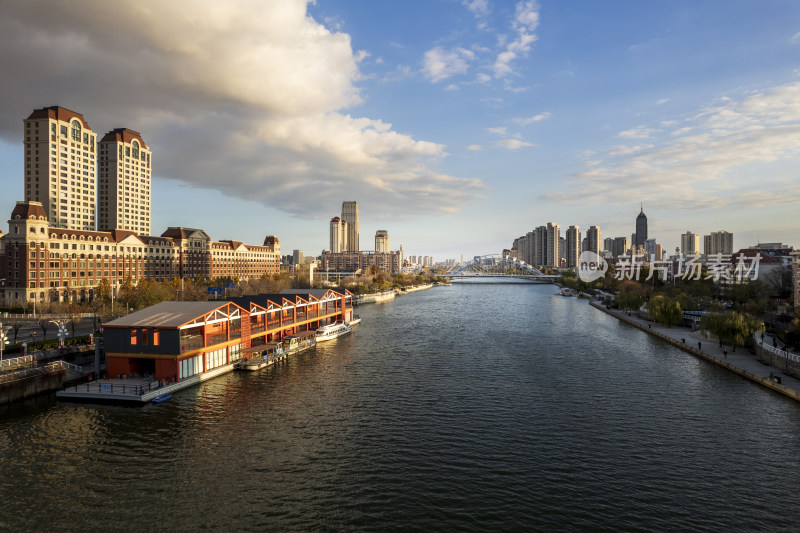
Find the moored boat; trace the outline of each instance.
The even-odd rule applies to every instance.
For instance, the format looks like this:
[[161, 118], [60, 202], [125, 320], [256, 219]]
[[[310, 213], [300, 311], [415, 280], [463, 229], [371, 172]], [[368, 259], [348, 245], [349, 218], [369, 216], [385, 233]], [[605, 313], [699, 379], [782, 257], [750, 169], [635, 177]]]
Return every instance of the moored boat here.
[[284, 350], [287, 355], [293, 354], [313, 347], [318, 340], [314, 331], [304, 331], [291, 335], [285, 337], [283, 342]]
[[259, 370], [276, 362], [285, 357], [285, 353], [282, 342], [278, 341], [273, 341], [266, 344], [254, 346], [250, 348], [243, 354], [243, 358], [238, 368], [250, 371], [254, 371]]
[[171, 393], [165, 393], [167, 394], [162, 394], [152, 399], [152, 403], [160, 403], [168, 400], [171, 399], [172, 395]]
[[316, 330], [316, 338], [317, 342], [321, 342], [331, 340], [350, 332], [352, 328], [349, 324], [342, 322], [338, 322], [326, 325], [321, 327]]

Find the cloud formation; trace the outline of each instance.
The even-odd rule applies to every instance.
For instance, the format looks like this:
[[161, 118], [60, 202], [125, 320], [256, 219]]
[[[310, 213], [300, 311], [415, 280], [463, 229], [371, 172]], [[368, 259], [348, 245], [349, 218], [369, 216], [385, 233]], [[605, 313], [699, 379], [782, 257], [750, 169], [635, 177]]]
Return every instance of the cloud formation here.
[[[232, 3], [201, 0], [188, 9], [184, 4], [151, 0], [120, 4], [93, 0], [76, 0], [68, 3], [30, 0], [4, 3], [0, 32], [0, 138], [10, 143], [20, 143], [20, 121], [34, 108], [58, 104], [82, 113], [99, 136], [117, 126], [139, 130], [154, 152], [154, 174], [303, 215], [316, 212], [315, 207], [345, 194], [384, 212], [417, 210], [429, 213], [450, 213], [478, 196], [483, 184], [478, 180], [443, 175], [434, 169], [445, 154], [443, 146], [393, 131], [391, 125], [376, 119], [355, 117], [345, 112], [363, 101], [356, 83], [360, 78], [358, 64], [369, 54], [353, 51], [348, 34], [331, 31], [308, 15], [306, 0], [255, 0]], [[438, 76], [459, 65], [447, 64]]]
[[[505, 79], [505, 90], [520, 92], [528, 89], [512, 87], [508, 79], [515, 74], [515, 61], [527, 55], [537, 38], [535, 31], [539, 23], [539, 5], [533, 0], [523, 0], [516, 3], [513, 18], [503, 23], [510, 25], [511, 35], [500, 34], [495, 37], [496, 41], [493, 45], [480, 44], [474, 42], [464, 46], [457, 46], [447, 49], [437, 45], [424, 53], [422, 72], [424, 76], [434, 83], [460, 75], [466, 75], [474, 65], [478, 71], [471, 83], [485, 84], [493, 79]], [[487, 18], [492, 14], [487, 0], [462, 0], [462, 4], [480, 20], [479, 30], [487, 30]]]
[[[798, 187], [797, 164], [800, 159], [800, 82], [754, 92], [735, 99], [727, 97], [680, 122], [685, 127], [661, 131], [640, 126], [623, 131], [618, 137], [632, 139], [648, 138], [651, 142], [645, 145], [615, 146], [598, 158], [590, 169], [574, 174], [567, 180], [572, 191], [545, 194], [542, 199], [565, 203], [588, 202], [603, 205], [630, 202], [631, 198], [645, 198], [664, 209], [709, 209], [746, 206], [751, 207], [800, 203], [800, 191]], [[581, 195], [574, 194], [574, 190], [581, 190]]]

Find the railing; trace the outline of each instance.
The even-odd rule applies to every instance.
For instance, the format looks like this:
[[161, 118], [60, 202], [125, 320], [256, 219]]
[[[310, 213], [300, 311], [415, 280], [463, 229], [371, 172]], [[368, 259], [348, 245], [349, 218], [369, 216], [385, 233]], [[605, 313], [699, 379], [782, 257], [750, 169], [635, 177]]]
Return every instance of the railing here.
[[33, 355], [29, 355], [25, 356], [6, 359], [0, 361], [0, 371], [10, 370], [24, 365], [33, 363], [35, 360]]
[[66, 369], [65, 362], [62, 361], [58, 361], [41, 367], [34, 368], [10, 372], [0, 375], [0, 384], [7, 383], [44, 375], [64, 372]]
[[785, 349], [781, 350], [775, 346], [772, 346], [761, 340], [759, 334], [754, 334], [754, 341], [763, 349], [768, 352], [777, 357], [783, 358], [796, 363], [800, 363], [800, 355], [794, 354]]
[[262, 325], [255, 326], [251, 326], [251, 334], [255, 334], [263, 332], [266, 330], [266, 326], [262, 324]]
[[118, 384], [95, 382], [93, 383], [87, 383], [78, 385], [64, 389], [65, 391], [84, 392], [89, 393], [123, 395], [140, 396], [153, 389], [145, 385], [141, 384]]

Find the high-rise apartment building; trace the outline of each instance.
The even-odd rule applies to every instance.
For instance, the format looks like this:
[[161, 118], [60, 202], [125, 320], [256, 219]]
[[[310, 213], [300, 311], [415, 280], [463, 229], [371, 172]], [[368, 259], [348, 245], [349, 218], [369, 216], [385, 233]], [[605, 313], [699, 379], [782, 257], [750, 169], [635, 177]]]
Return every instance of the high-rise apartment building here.
[[567, 265], [568, 268], [573, 268], [577, 266], [581, 250], [581, 239], [579, 226], [572, 225], [567, 229], [566, 236], [566, 252], [565, 256]]
[[93, 231], [96, 224], [96, 136], [81, 114], [57, 105], [34, 110], [24, 121], [25, 179], [24, 200], [42, 203], [51, 227]]
[[607, 238], [603, 239], [603, 250], [610, 252], [613, 252], [614, 245], [615, 239], [613, 238]]
[[718, 232], [713, 232], [709, 235], [705, 235], [703, 238], [705, 255], [720, 254], [733, 254], [733, 234], [726, 231], [720, 231]]
[[700, 241], [699, 236], [689, 231], [685, 232], [687, 233], [681, 235], [681, 252], [685, 255], [694, 255], [700, 253]]
[[598, 226], [590, 226], [586, 234], [586, 238], [587, 244], [586, 249], [599, 255], [599, 254], [602, 249], [602, 243], [601, 232]]
[[342, 210], [341, 219], [347, 223], [347, 238], [345, 247], [345, 251], [360, 251], [359, 236], [359, 219], [358, 206], [356, 201], [344, 201], [342, 205]]
[[107, 133], [98, 144], [98, 227], [102, 232], [116, 229], [133, 231], [140, 235], [149, 235], [151, 230], [151, 152], [138, 132], [125, 128], [117, 128]]
[[375, 253], [389, 253], [389, 235], [387, 230], [377, 230], [375, 236]]
[[611, 251], [614, 258], [626, 255], [630, 249], [630, 240], [626, 237], [618, 237], [614, 238], [612, 246], [610, 251]]
[[339, 217], [334, 217], [330, 222], [330, 251], [334, 253], [341, 253], [347, 251], [348, 237], [348, 223]]
[[556, 268], [560, 266], [559, 244], [560, 232], [560, 225], [550, 222], [546, 226], [546, 242], [547, 248], [545, 251], [545, 260], [544, 264], [547, 266]]

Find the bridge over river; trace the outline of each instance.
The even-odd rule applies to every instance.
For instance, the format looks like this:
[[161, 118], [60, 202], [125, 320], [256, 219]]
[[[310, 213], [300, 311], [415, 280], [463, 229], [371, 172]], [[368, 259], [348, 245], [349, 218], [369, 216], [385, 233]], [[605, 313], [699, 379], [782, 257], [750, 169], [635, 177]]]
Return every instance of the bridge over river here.
[[493, 278], [499, 280], [516, 280], [535, 283], [553, 283], [560, 275], [546, 275], [539, 270], [518, 259], [497, 254], [488, 254], [490, 255], [477, 256], [471, 261], [455, 267], [443, 275], [455, 281], [468, 281], [472, 279], [481, 279], [481, 281], [489, 281]]

